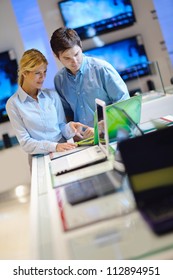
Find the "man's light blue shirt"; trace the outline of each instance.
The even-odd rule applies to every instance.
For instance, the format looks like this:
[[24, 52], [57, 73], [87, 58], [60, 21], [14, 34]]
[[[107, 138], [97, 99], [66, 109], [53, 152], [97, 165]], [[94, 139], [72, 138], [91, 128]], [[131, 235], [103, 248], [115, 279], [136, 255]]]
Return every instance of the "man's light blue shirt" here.
[[25, 92], [19, 87], [16, 93], [7, 101], [6, 108], [12, 127], [20, 144], [25, 151], [30, 154], [45, 154], [56, 151], [56, 145], [63, 135], [67, 140], [75, 135], [71, 130], [69, 124], [66, 124], [66, 120], [64, 112], [61, 101], [59, 97], [55, 91], [46, 90], [40, 90], [38, 94], [38, 101], [34, 99]]
[[71, 74], [65, 67], [63, 68], [56, 74], [54, 82], [55, 82], [55, 87], [61, 98], [64, 108], [66, 116], [72, 116], [72, 111], [74, 114], [74, 121], [78, 121], [82, 123], [90, 126], [94, 125], [95, 99], [97, 98], [101, 99], [105, 101], [107, 105], [116, 102], [125, 100], [129, 98], [128, 90], [126, 85], [116, 70], [107, 62], [96, 58], [90, 57], [83, 55], [83, 59], [82, 64], [80, 69], [76, 75]]

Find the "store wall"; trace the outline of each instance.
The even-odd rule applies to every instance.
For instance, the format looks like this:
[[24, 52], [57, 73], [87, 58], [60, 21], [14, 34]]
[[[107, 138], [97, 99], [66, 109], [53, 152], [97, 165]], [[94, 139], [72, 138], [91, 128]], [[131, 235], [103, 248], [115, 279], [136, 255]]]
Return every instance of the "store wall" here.
[[19, 32], [15, 16], [12, 8], [11, 1], [9, 0], [1, 0], [0, 3], [0, 52], [8, 50], [12, 48], [15, 50], [17, 57], [18, 59], [24, 50], [22, 39]]
[[[132, 0], [132, 4], [133, 4], [137, 22], [133, 26], [123, 29], [105, 34], [99, 38], [106, 43], [108, 43], [134, 35], [141, 34], [143, 38], [143, 41], [149, 60], [159, 62], [160, 68], [164, 83], [164, 85], [169, 86], [170, 84], [170, 70], [168, 66], [169, 57], [165, 46], [163, 43], [163, 38], [159, 24], [154, 12], [153, 2], [150, 0]], [[1, 40], [0, 51], [4, 51], [13, 48], [16, 53], [17, 59], [20, 58], [24, 50], [24, 45], [22, 39], [12, 7], [10, 0], [1, 0], [0, 5], [0, 42]], [[63, 25], [57, 5], [58, 0], [51, 0], [47, 1], [43, 0], [37, 0], [41, 13], [48, 39], [50, 38], [54, 30]], [[148, 91], [147, 82], [148, 80], [152, 80], [156, 85], [160, 83], [156, 75], [154, 76], [148, 76], [140, 79], [140, 85], [138, 81], [128, 82], [128, 88], [131, 89], [141, 87], [143, 91]], [[8, 133], [12, 136], [14, 134], [9, 122], [8, 123], [0, 124], [0, 138], [3, 133]], [[83, 50], [94, 46], [95, 44], [93, 39], [90, 39], [83, 41]], [[57, 65], [57, 69], [63, 66], [54, 58], [53, 54], [51, 54]], [[39, 34], [33, 34], [33, 36], [39, 36]], [[27, 7], [25, 7], [25, 8], [27, 12]]]
[[[21, 54], [24, 50], [23, 42], [19, 32], [15, 16], [13, 12], [12, 6], [10, 0], [1, 0], [0, 3], [0, 52], [6, 51], [7, 50], [14, 49], [14, 50], [16, 54], [17, 60], [19, 60]], [[5, 122], [7, 123], [0, 124], [0, 139], [2, 138], [2, 134], [7, 133], [11, 134], [9, 135], [14, 135], [14, 134], [9, 122]]]
[[[132, 0], [136, 17], [136, 23], [132, 26], [116, 31], [111, 32], [100, 36], [99, 37], [103, 42], [108, 43], [138, 34], [141, 34], [143, 38], [143, 42], [148, 56], [149, 60], [154, 61], [158, 61], [161, 71], [165, 87], [170, 85], [170, 72], [168, 68], [169, 57], [165, 46], [162, 41], [164, 41], [159, 23], [156, 17], [156, 13], [154, 11], [155, 8], [151, 0]], [[41, 10], [46, 29], [49, 37], [50, 38], [54, 30], [61, 26], [62, 22], [59, 10], [58, 9], [57, 0], [47, 1], [42, 0], [38, 0], [39, 5]], [[148, 80], [152, 80], [156, 85], [156, 87], [160, 87], [160, 82], [157, 77], [152, 76], [148, 77], [150, 76], [140, 79], [140, 86], [137, 81], [129, 82], [127, 86], [131, 89], [141, 86], [143, 91], [148, 91], [147, 82]], [[91, 48], [95, 46], [94, 39], [88, 39], [83, 41], [83, 49]], [[62, 65], [57, 61], [58, 68]]]
[[[170, 70], [172, 77], [173, 75], [173, 34], [172, 30], [173, 24], [173, 1], [171, 0], [165, 0], [167, 1], [159, 0], [153, 0], [154, 5], [156, 10], [157, 10], [157, 14], [160, 25], [162, 32], [167, 48], [171, 62], [170, 66]], [[169, 61], [168, 62], [169, 64]]]

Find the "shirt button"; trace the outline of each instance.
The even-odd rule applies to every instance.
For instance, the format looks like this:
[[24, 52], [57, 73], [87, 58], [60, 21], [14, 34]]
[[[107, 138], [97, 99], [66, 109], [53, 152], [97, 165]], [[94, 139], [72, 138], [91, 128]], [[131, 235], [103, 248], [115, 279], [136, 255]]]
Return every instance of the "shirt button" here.
[[83, 105], [81, 105], [81, 108], [83, 108]]
[[78, 92], [78, 96], [80, 93], [81, 92]]

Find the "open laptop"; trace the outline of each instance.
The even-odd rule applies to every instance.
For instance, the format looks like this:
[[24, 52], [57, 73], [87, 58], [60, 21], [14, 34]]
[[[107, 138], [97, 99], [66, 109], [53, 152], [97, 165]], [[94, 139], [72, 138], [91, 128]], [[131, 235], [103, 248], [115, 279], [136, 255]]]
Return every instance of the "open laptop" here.
[[161, 234], [173, 230], [173, 126], [165, 128], [148, 133], [138, 137], [125, 140], [119, 143], [119, 148], [129, 179], [130, 184], [139, 210], [152, 228], [157, 234]]
[[[122, 128], [123, 124], [134, 129], [135, 121], [137, 122], [140, 118], [141, 100], [141, 96], [136, 96], [127, 100], [117, 103], [116, 104], [117, 109], [115, 111], [115, 104], [108, 106], [107, 107], [105, 102], [99, 99], [95, 99], [96, 105], [96, 110], [94, 130], [94, 137], [97, 141], [98, 144], [83, 150], [77, 151], [75, 153], [59, 158], [52, 160], [50, 164], [51, 172], [54, 175], [58, 175], [89, 165], [93, 164], [98, 163], [107, 159], [110, 155], [110, 145], [109, 147], [110, 137], [111, 133], [117, 131], [120, 126]], [[134, 119], [130, 118], [124, 109], [121, 108], [124, 108], [132, 114]], [[99, 130], [102, 129], [102, 131]]]
[[[119, 168], [114, 168], [114, 165], [112, 164], [111, 168], [107, 169], [107, 167], [103, 168], [100, 173], [90, 175], [80, 179], [61, 185], [63, 187], [68, 204], [74, 205], [92, 200], [93, 199], [100, 198], [109, 195], [122, 192], [124, 189], [124, 201], [128, 200], [127, 206], [125, 212], [125, 214], [134, 209], [134, 203], [131, 203], [131, 193], [128, 188], [124, 187], [126, 184], [124, 179], [124, 175]], [[109, 145], [109, 141], [107, 123], [108, 122], [106, 112], [106, 106], [105, 102], [99, 99], [96, 99], [97, 128], [94, 130], [97, 135], [100, 149], [107, 155], [108, 159], [110, 155]], [[111, 205], [107, 206], [111, 213], [111, 215], [119, 215], [124, 213], [123, 210], [116, 214], [115, 207], [111, 208]], [[102, 214], [102, 210], [98, 205], [97, 212], [98, 216]], [[120, 108], [120, 112], [124, 111]]]
[[[69, 183], [62, 186], [65, 192], [66, 198], [69, 204], [74, 205], [92, 200], [93, 199], [99, 198], [122, 191], [122, 186], [123, 174], [114, 169], [113, 164], [111, 169], [106, 167], [100, 172], [96, 174], [91, 175]], [[95, 134], [97, 134], [99, 146], [105, 155], [109, 158], [109, 140], [107, 130], [106, 112], [105, 110], [106, 106], [105, 102], [99, 99], [96, 99], [96, 115], [97, 123], [96, 121], [97, 128], [95, 125]], [[102, 211], [98, 206], [98, 213]], [[130, 209], [133, 209], [132, 205], [130, 205]]]
[[[107, 160], [107, 159], [109, 155], [109, 145], [107, 132], [107, 128], [105, 126], [104, 129], [104, 135], [105, 143], [104, 145], [99, 141], [98, 145], [91, 146], [82, 150], [76, 152], [72, 154], [67, 155], [64, 157], [57, 158], [53, 160], [51, 160], [50, 165], [50, 169], [52, 174], [54, 175], [58, 175], [71, 171], [75, 170], [82, 167], [101, 162]], [[96, 99], [96, 112], [97, 110], [97, 104], [99, 104], [99, 106], [102, 106], [102, 118], [106, 118], [105, 108], [106, 106], [105, 102], [100, 100]], [[98, 125], [98, 117], [96, 117], [96, 122], [95, 129], [94, 133], [96, 133], [96, 129]], [[98, 116], [97, 112], [96, 115]]]

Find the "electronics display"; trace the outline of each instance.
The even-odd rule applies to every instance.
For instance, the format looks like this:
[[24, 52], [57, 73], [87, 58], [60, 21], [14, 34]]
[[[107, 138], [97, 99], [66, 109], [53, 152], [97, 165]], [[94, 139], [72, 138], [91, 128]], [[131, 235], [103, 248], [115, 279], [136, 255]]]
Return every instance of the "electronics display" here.
[[11, 51], [7, 51], [0, 53], [0, 123], [4, 122], [9, 120], [7, 115], [6, 108], [5, 110], [6, 103], [9, 97], [16, 91], [18, 86], [17, 81], [17, 67], [18, 69], [17, 61], [14, 54], [13, 50], [9, 50]]
[[135, 78], [151, 74], [151, 70], [149, 66], [149, 63], [145, 49], [143, 44], [141, 34], [136, 36], [130, 37], [125, 39], [114, 42], [110, 44], [107, 44], [101, 47], [97, 47], [84, 51], [84, 54], [98, 58], [103, 59], [110, 63], [118, 72], [124, 81], [135, 79]]
[[79, 35], [81, 39], [85, 39], [101, 34], [122, 28], [132, 25], [136, 21], [134, 12], [133, 7], [130, 0], [70, 0], [65, 1], [59, 1], [58, 4], [61, 15], [65, 26], [69, 28], [75, 29]]

